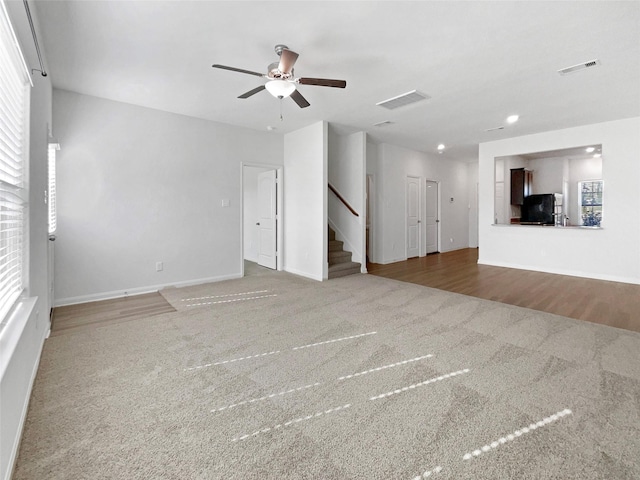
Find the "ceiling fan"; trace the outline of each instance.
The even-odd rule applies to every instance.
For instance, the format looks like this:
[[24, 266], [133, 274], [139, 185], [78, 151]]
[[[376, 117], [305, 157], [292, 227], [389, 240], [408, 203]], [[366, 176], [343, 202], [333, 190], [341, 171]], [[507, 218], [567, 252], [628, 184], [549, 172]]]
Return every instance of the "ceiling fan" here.
[[288, 97], [292, 98], [301, 109], [310, 106], [309, 102], [304, 98], [296, 88], [296, 84], [342, 88], [346, 88], [346, 81], [340, 80], [302, 77], [298, 78], [295, 77], [293, 68], [298, 56], [298, 54], [288, 49], [286, 45], [279, 44], [275, 46], [275, 52], [280, 56], [280, 60], [269, 65], [265, 74], [238, 68], [217, 64], [212, 65], [212, 67], [256, 76], [264, 78], [268, 80], [265, 84], [255, 88], [239, 96], [238, 98], [245, 99], [265, 89], [275, 97], [280, 99]]

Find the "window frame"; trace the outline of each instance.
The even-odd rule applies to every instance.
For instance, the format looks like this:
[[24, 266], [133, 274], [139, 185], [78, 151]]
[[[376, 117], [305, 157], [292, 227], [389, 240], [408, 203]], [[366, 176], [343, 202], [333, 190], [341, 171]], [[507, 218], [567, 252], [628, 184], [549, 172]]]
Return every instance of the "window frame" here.
[[[581, 226], [594, 227], [601, 227], [603, 217], [604, 203], [603, 199], [604, 193], [604, 183], [602, 179], [593, 179], [591, 180], [582, 180], [578, 182], [578, 209]], [[599, 191], [592, 191], [591, 194], [599, 194], [600, 199], [600, 203], [585, 203], [585, 198], [584, 185], [587, 184], [599, 184]], [[590, 206], [593, 217], [586, 224], [584, 215], [586, 214], [585, 209], [589, 209]]]
[[29, 188], [30, 89], [33, 85], [30, 74], [9, 17], [4, 0], [0, 0], [0, 90], [2, 94], [0, 101], [0, 175], [0, 198], [2, 202], [0, 209], [2, 222], [0, 226], [0, 324], [4, 324], [9, 318], [19, 299], [27, 289], [28, 281], [29, 246]]
[[57, 194], [56, 190], [57, 184], [56, 178], [57, 158], [57, 153], [60, 149], [60, 145], [55, 140], [50, 138], [48, 145], [47, 167], [48, 177], [47, 198], [48, 220], [48, 234], [53, 235], [57, 229]]

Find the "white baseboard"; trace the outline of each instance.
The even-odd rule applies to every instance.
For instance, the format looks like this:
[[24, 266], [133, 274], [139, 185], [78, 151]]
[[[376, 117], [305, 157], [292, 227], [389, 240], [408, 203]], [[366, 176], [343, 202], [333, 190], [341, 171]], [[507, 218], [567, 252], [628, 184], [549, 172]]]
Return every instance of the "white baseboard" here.
[[406, 261], [408, 259], [405, 257], [401, 257], [403, 258], [389, 259], [384, 259], [380, 262], [378, 263], [383, 264], [389, 264], [398, 262], [402, 261]]
[[636, 278], [624, 277], [619, 276], [576, 271], [564, 269], [548, 268], [543, 268], [536, 266], [516, 264], [505, 262], [497, 262], [487, 261], [480, 258], [477, 264], [492, 266], [517, 269], [524, 270], [555, 274], [584, 278], [633, 284], [640, 284], [640, 279]]
[[171, 287], [182, 287], [242, 278], [241, 272], [232, 274], [219, 276], [188, 280], [179, 282], [174, 282], [149, 286], [105, 292], [66, 298], [56, 299], [53, 306], [57, 307], [85, 303], [91, 302], [144, 294], [156, 292], [164, 288]]
[[460, 250], [464, 250], [472, 247], [463, 246], [461, 247], [457, 246], [459, 247], [455, 247], [447, 249], [440, 249], [439, 253], [445, 253]]
[[306, 272], [301, 271], [285, 266], [284, 269], [286, 272], [290, 273], [307, 278], [317, 281], [323, 281], [323, 280], [322, 276], [313, 275]]

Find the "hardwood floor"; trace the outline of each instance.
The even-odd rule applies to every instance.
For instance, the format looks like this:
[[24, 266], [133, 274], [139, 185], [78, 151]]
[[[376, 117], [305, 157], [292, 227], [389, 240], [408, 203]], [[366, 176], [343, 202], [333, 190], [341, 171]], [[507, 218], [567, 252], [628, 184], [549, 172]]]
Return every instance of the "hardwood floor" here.
[[640, 332], [640, 285], [605, 281], [477, 264], [478, 249], [470, 248], [450, 252], [430, 255], [386, 265], [369, 263], [367, 267], [370, 274], [500, 302], [625, 329]]
[[[386, 265], [368, 263], [368, 270], [370, 274], [495, 301], [630, 330], [640, 332], [640, 285], [636, 285], [482, 265], [477, 265], [478, 249], [464, 249], [446, 253], [435, 254]], [[124, 298], [54, 308], [51, 336], [55, 336], [112, 323], [120, 323], [163, 313], [176, 311], [158, 292]]]
[[177, 311], [158, 293], [151, 293], [121, 298], [54, 308], [51, 336], [55, 336], [86, 329], [89, 329], [109, 324], [120, 323], [150, 316]]

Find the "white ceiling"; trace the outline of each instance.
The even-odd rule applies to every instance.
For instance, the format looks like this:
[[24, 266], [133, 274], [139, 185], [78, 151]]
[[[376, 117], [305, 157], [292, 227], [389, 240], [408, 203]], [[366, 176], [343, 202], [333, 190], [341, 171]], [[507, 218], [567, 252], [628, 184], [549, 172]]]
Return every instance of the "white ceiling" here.
[[[29, 1], [38, 13], [43, 46], [54, 87], [196, 117], [261, 130], [274, 125], [276, 134], [289, 132], [323, 119], [347, 131], [367, 131], [375, 142], [385, 142], [433, 153], [440, 142], [448, 146], [443, 157], [475, 162], [480, 142], [640, 115], [640, 2], [589, 1], [585, 2], [456, 2], [396, 1], [380, 2], [166, 1]], [[346, 90], [304, 85], [298, 88], [312, 105], [302, 110], [289, 98], [282, 103], [284, 121], [280, 121], [280, 102], [265, 91], [245, 100], [235, 98], [265, 81], [258, 77], [211, 68], [213, 62], [261, 72], [278, 58], [272, 48], [282, 42], [300, 55], [295, 67], [296, 76], [346, 79]], [[415, 89], [428, 94], [431, 99], [392, 111], [376, 106], [378, 102]], [[561, 77], [556, 70], [598, 58], [602, 65]], [[505, 118], [511, 114], [520, 114], [520, 122], [506, 127]], [[392, 125], [374, 128], [373, 123], [390, 120]], [[504, 124], [506, 129], [490, 132], [484, 130]]]
[[[532, 160], [548, 158], [561, 158], [563, 157], [573, 159], [582, 159], [591, 158], [597, 154], [602, 155], [602, 144], [595, 144], [591, 145], [587, 145], [563, 149], [524, 154], [518, 155], [525, 160]], [[586, 148], [592, 148], [595, 150], [588, 152]]]

